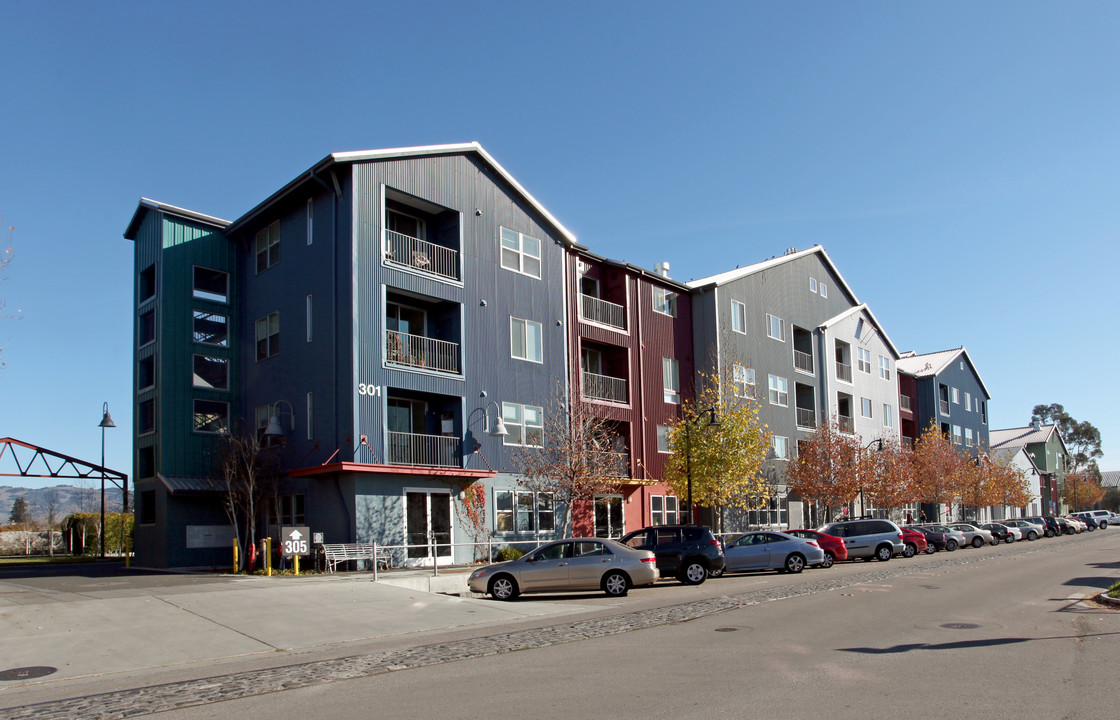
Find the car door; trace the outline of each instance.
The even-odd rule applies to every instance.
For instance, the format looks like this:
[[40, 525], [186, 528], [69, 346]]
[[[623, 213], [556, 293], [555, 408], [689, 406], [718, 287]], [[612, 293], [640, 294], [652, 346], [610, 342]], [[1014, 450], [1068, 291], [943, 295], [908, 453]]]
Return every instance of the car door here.
[[867, 532], [866, 523], [860, 522], [853, 522], [845, 526], [844, 542], [850, 557], [870, 557], [872, 554], [871, 540]]
[[559, 542], [544, 546], [532, 553], [526, 562], [520, 578], [522, 589], [528, 591], [561, 590], [568, 588], [569, 567], [572, 548], [572, 542]]
[[603, 576], [610, 567], [615, 563], [617, 558], [604, 543], [595, 541], [580, 541], [572, 543], [573, 552], [568, 567], [568, 580], [569, 588], [575, 590], [593, 590], [599, 588]]
[[651, 549], [655, 552], [657, 565], [663, 576], [674, 575], [680, 566], [682, 557], [681, 528], [654, 527], [650, 531], [653, 538], [653, 545]]
[[750, 533], [735, 539], [727, 548], [725, 552], [726, 570], [733, 571], [754, 570], [767, 567], [769, 562], [769, 552], [768, 540], [765, 534], [757, 533]]

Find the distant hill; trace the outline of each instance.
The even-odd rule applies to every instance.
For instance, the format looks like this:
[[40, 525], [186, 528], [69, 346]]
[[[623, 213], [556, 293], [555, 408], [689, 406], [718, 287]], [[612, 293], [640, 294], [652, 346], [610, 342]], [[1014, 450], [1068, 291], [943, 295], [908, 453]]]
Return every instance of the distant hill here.
[[[37, 521], [45, 521], [48, 514], [48, 498], [53, 493], [55, 505], [55, 517], [58, 522], [72, 512], [100, 512], [100, 480], [98, 479], [95, 487], [80, 487], [69, 485], [60, 485], [43, 488], [30, 488], [6, 486], [0, 486], [0, 525], [7, 525], [14, 500], [21, 496], [25, 498], [32, 516]], [[106, 512], [115, 512], [121, 510], [121, 492], [110, 483], [106, 485]]]

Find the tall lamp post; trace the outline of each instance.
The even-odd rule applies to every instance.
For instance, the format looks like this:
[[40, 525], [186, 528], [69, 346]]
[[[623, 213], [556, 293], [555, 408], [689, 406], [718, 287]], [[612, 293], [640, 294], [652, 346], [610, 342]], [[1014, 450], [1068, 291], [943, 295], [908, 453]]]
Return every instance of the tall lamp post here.
[[100, 511], [99, 554], [103, 560], [105, 556], [105, 525], [106, 521], [105, 502], [105, 428], [116, 428], [116, 426], [109, 413], [108, 402], [103, 402], [103, 417], [99, 425], [101, 429], [101, 486]]
[[[692, 487], [691, 458], [691, 422], [686, 422], [685, 427], [686, 443], [687, 447], [686, 458], [687, 492], [688, 513], [689, 523], [695, 523]], [[716, 408], [714, 404], [704, 412], [709, 414], [708, 426], [717, 426], [720, 424], [716, 412]]]
[[[860, 484], [860, 506], [861, 510], [860, 517], [862, 518], [865, 513], [863, 475], [862, 473], [859, 474]], [[876, 451], [881, 453], [883, 441], [881, 437], [868, 443], [863, 449], [865, 451], [871, 448], [872, 445], [877, 445]]]

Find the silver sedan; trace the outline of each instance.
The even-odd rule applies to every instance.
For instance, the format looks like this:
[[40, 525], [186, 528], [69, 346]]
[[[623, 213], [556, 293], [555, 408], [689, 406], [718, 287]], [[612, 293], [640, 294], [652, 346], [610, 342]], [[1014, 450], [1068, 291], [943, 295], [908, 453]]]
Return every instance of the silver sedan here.
[[660, 577], [653, 551], [634, 549], [613, 541], [600, 538], [574, 538], [548, 543], [516, 560], [489, 565], [473, 572], [468, 581], [471, 592], [488, 593], [498, 600], [513, 600], [522, 593], [601, 590], [611, 597], [625, 596], [630, 588], [651, 585]]
[[1044, 529], [1039, 525], [1020, 519], [1009, 519], [1001, 522], [1011, 528], [1015, 528], [1021, 530], [1021, 539], [1026, 539], [1032, 541], [1040, 537], [1044, 534]]
[[725, 551], [727, 572], [773, 569], [786, 572], [797, 573], [802, 571], [806, 565], [815, 566], [824, 563], [825, 552], [814, 542], [779, 532], [766, 531], [742, 534], [729, 542]]
[[965, 543], [970, 545], [975, 548], [979, 548], [986, 544], [991, 544], [993, 538], [992, 533], [967, 522], [954, 522], [947, 526], [962, 533], [965, 537]]

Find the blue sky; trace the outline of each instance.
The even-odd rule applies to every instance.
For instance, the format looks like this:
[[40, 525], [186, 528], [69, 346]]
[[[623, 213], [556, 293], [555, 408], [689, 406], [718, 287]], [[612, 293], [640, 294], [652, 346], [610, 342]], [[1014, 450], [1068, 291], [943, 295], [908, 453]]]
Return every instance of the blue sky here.
[[132, 245], [121, 236], [141, 195], [232, 220], [329, 152], [477, 140], [566, 226], [597, 253], [649, 267], [667, 259], [678, 281], [702, 277], [820, 243], [862, 300], [869, 303], [898, 347], [926, 352], [966, 345], [991, 393], [991, 427], [1024, 426], [1035, 404], [1056, 402], [1103, 432], [1106, 469], [1120, 469], [1115, 275], [1120, 257], [1120, 42], [1120, 4], [1108, 2], [771, 3], [565, 3], [25, 2], [6, 0], [0, 4], [0, 208], [16, 254], [0, 292], [19, 321], [0, 320], [0, 433], [88, 459], [99, 458], [101, 405], [106, 400], [119, 427], [107, 434], [107, 465], [130, 473]]

